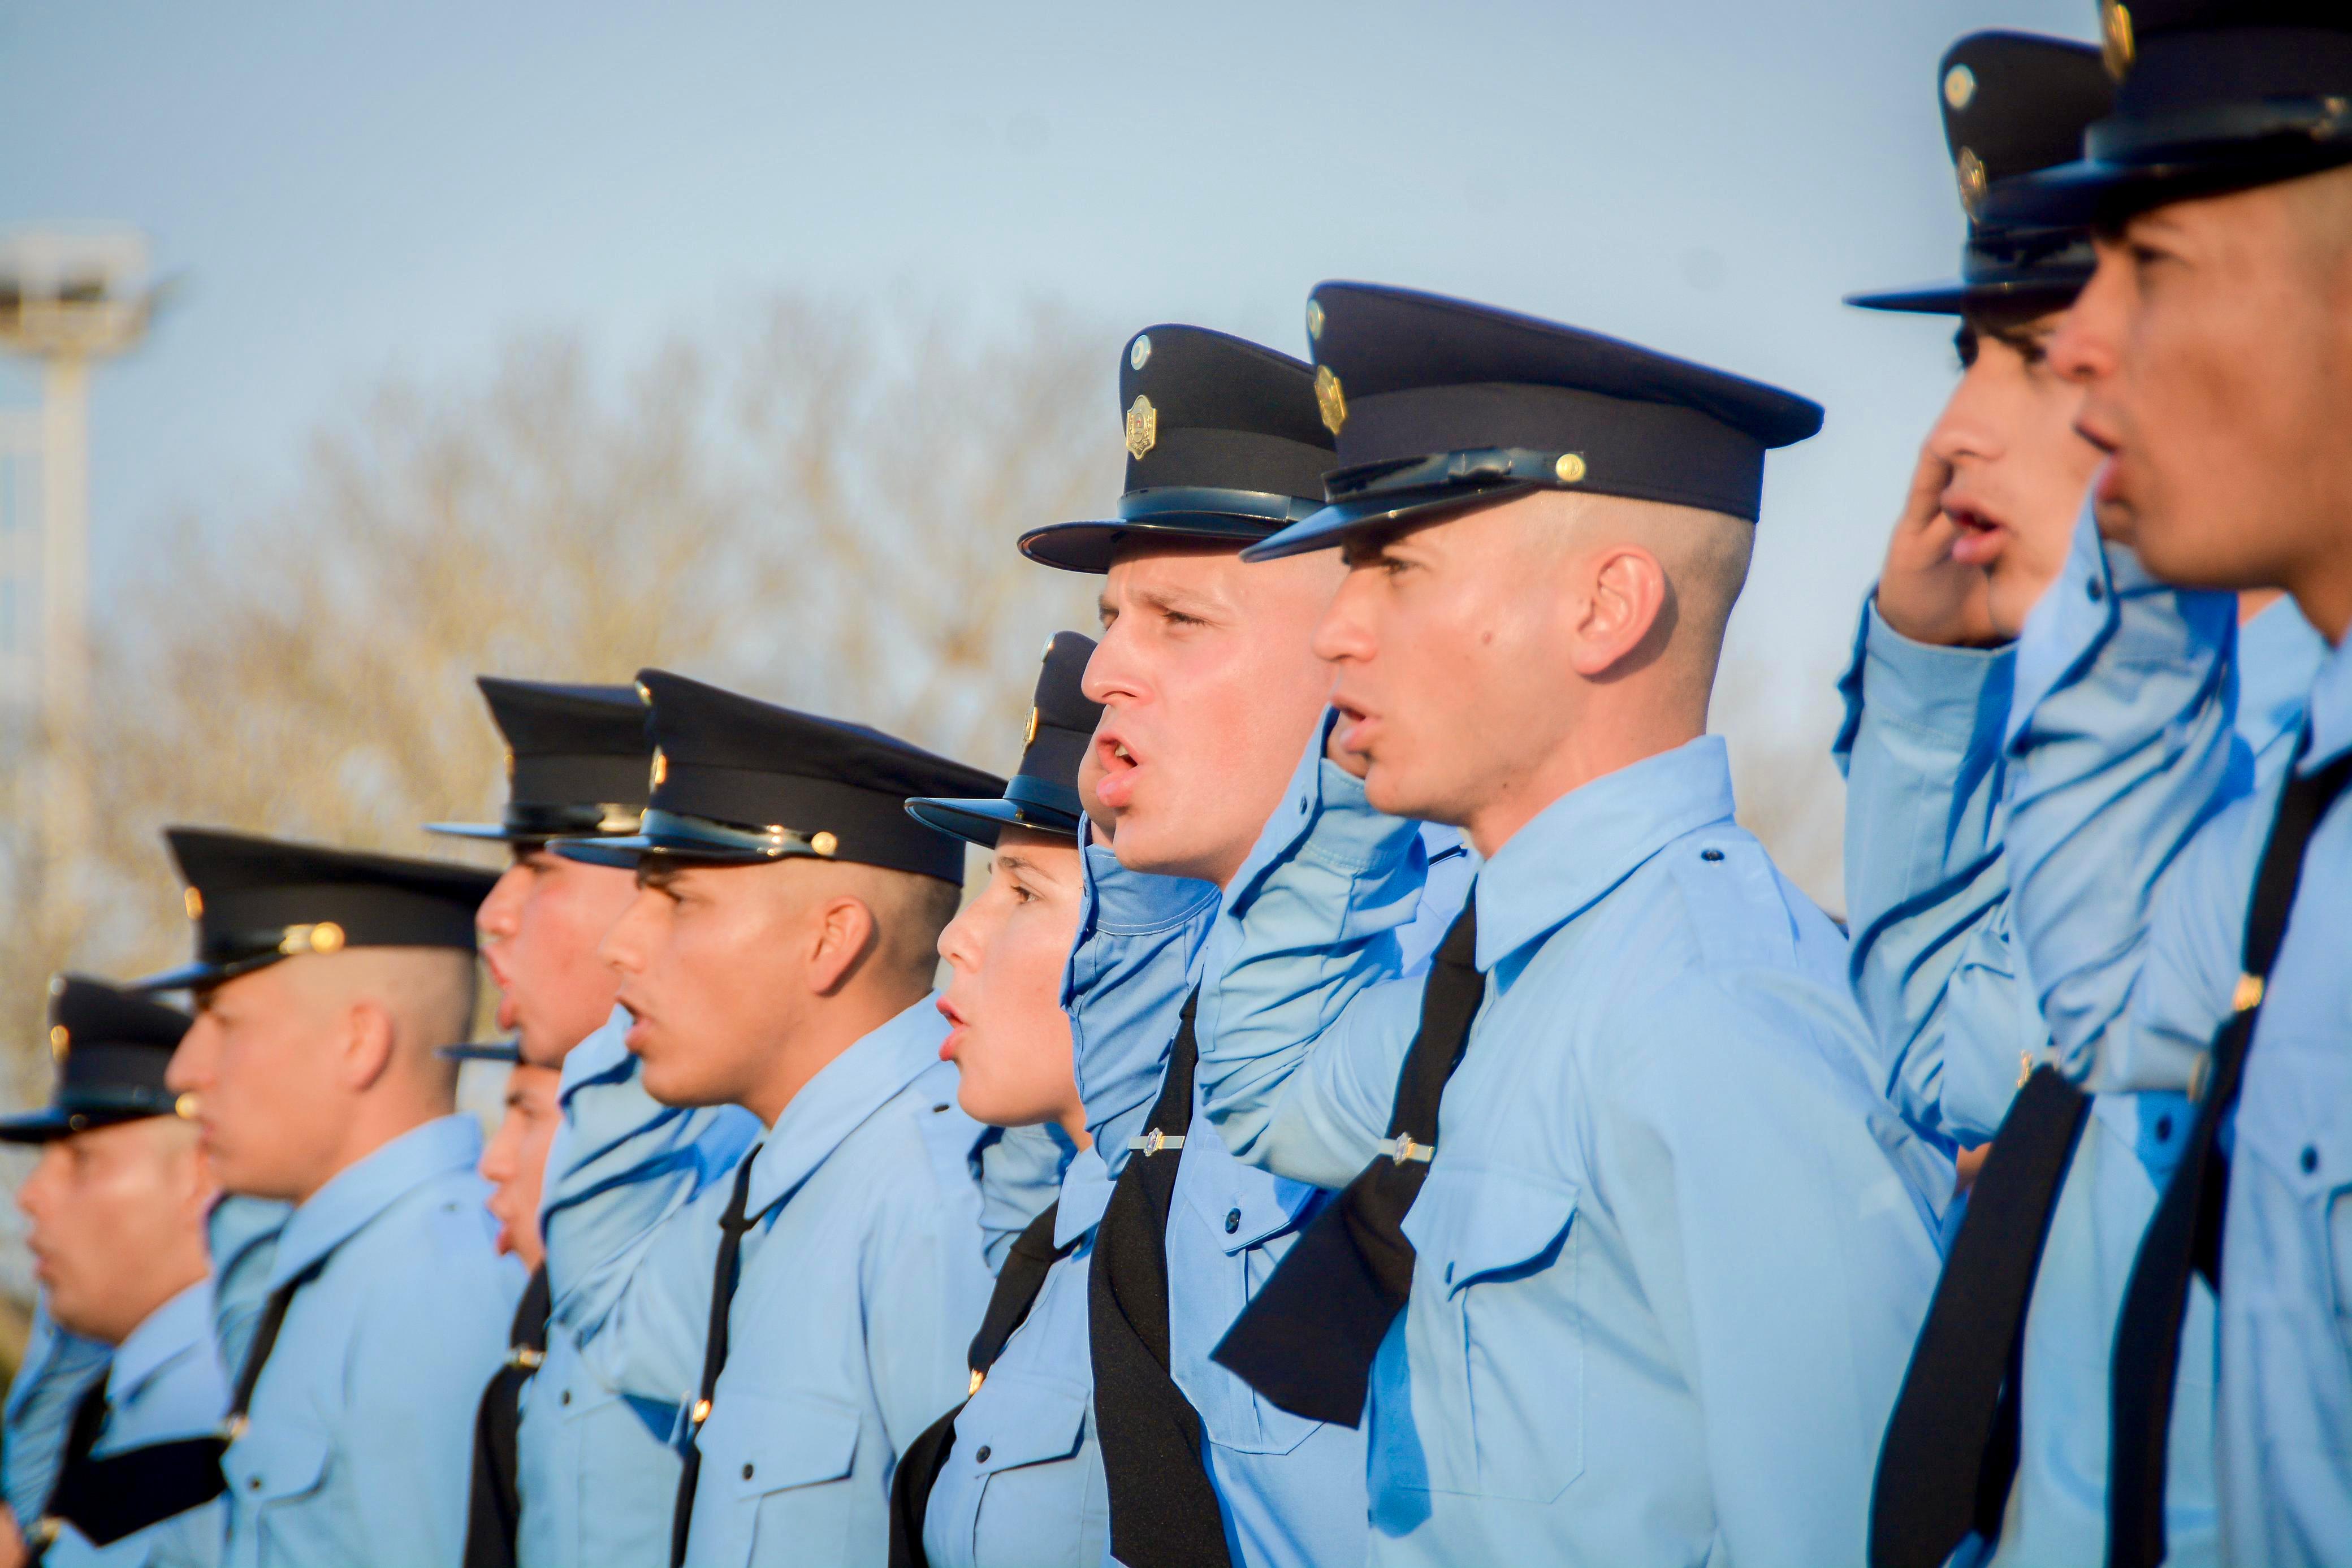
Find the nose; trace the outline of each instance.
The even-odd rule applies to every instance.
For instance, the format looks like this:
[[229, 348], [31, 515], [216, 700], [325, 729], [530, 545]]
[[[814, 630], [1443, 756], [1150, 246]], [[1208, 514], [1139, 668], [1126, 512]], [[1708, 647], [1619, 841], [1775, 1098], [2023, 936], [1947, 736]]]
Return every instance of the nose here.
[[959, 972], [969, 972], [977, 968], [979, 947], [973, 915], [982, 900], [976, 900], [962, 910], [940, 933], [936, 946], [940, 957]]
[[221, 1028], [210, 1012], [200, 1010], [174, 1050], [166, 1068], [166, 1087], [175, 1093], [204, 1091], [211, 1084]]
[[1989, 342], [1983, 346], [1946, 403], [1927, 440], [1927, 449], [1945, 463], [1956, 466], [1966, 461], [1989, 462], [1999, 457], [2003, 444], [1988, 404], [1991, 400], [1991, 381], [2009, 350]]
[[1090, 701], [1107, 705], [1119, 700], [1133, 701], [1141, 694], [1141, 680], [1129, 646], [1133, 634], [1126, 630], [1132, 619], [1122, 615], [1107, 626], [1089, 658], [1082, 678], [1082, 692]]
[[527, 866], [519, 862], [509, 867], [498, 879], [478, 910], [476, 925], [485, 939], [495, 941], [511, 938], [519, 929], [520, 917], [530, 873]]
[[2054, 371], [2069, 381], [2084, 385], [2114, 375], [2122, 329], [2132, 290], [2127, 253], [2119, 243], [2102, 239], [2097, 246], [2098, 261], [2093, 276], [2062, 319], [2046, 350]]
[[510, 1132], [513, 1117], [510, 1112], [487, 1144], [478, 1166], [479, 1176], [494, 1185], [503, 1185], [516, 1175], [514, 1146], [517, 1140]]
[[1375, 646], [1370, 632], [1369, 612], [1374, 573], [1370, 568], [1350, 569], [1318, 623], [1310, 643], [1315, 656], [1331, 664], [1361, 662], [1370, 659]]
[[658, 896], [652, 890], [641, 887], [604, 936], [597, 948], [598, 960], [610, 969], [624, 976], [644, 973], [646, 949], [644, 928], [649, 916], [648, 901]]

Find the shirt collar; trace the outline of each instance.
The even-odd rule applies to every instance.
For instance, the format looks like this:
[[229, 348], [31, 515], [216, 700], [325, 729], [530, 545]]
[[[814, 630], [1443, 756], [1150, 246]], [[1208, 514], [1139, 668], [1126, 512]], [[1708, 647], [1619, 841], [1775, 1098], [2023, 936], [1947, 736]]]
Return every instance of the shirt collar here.
[[1512, 836], [1480, 869], [1475, 889], [1477, 915], [1476, 967], [1481, 972], [1567, 921], [1598, 900], [1665, 844], [1698, 828], [1733, 817], [1734, 806], [1727, 750], [1721, 737], [1708, 735], [1591, 780], [1552, 802]]
[[939, 1049], [949, 1029], [932, 993], [865, 1036], [829, 1062], [795, 1094], [758, 1149], [748, 1194], [747, 1216], [761, 1216], [791, 1196], [858, 1126], [939, 1061]]
[[1065, 1173], [1059, 1194], [1054, 1240], [1056, 1248], [1066, 1247], [1075, 1239], [1094, 1228], [1100, 1222], [1116, 1185], [1099, 1154], [1092, 1145], [1076, 1155]]
[[478, 1122], [471, 1115], [455, 1114], [434, 1119], [396, 1137], [338, 1174], [295, 1209], [280, 1236], [268, 1287], [273, 1291], [330, 1253], [404, 1196], [438, 1176], [470, 1170], [479, 1160], [483, 1138]]
[[149, 1313], [115, 1351], [109, 1375], [108, 1402], [117, 1407], [135, 1397], [154, 1375], [194, 1349], [211, 1345], [215, 1294], [212, 1278], [208, 1275], [183, 1290]]
[[2303, 616], [2292, 598], [2284, 596], [2239, 628], [2236, 669], [2238, 683], [2237, 729], [2257, 754], [2299, 725], [2313, 685], [2328, 652], [2325, 642]]
[[2330, 652], [2320, 665], [2309, 696], [2310, 743], [2300, 769], [2308, 772], [2325, 765], [2352, 747], [2352, 638]]

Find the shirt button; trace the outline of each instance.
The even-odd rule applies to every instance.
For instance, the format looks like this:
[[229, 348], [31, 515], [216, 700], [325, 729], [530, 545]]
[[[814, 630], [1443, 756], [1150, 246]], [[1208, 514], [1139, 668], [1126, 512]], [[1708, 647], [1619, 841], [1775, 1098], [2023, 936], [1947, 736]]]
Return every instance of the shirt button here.
[[1721, 862], [1725, 858], [1722, 850], [1708, 847], [1701, 852], [1702, 860], [1708, 862]]
[[2104, 584], [2100, 580], [2094, 578], [2086, 581], [2085, 590], [2088, 599], [2095, 603], [2102, 601], [2105, 593]]
[[264, 1484], [264, 1479], [259, 1474], [248, 1479], [248, 1489], [255, 1491], [261, 1490]]
[[2301, 1152], [2300, 1160], [2301, 1168], [2306, 1174], [2311, 1174], [2316, 1171], [2319, 1162], [2318, 1154], [2315, 1146], [2306, 1145]]
[[2155, 1125], [2155, 1135], [2159, 1142], [2168, 1141], [2172, 1134], [2173, 1126], [2172, 1118], [2168, 1115], [2163, 1115], [2158, 1118]]
[[978, 1448], [975, 1454], [975, 1458], [977, 1462], [984, 1463], [988, 1461], [993, 1449], [986, 1444]]
[[755, 1467], [753, 1463], [746, 1462], [741, 1468], [741, 1479], [748, 1480], [753, 1478]]
[[1230, 1209], [1224, 1219], [1224, 1230], [1229, 1235], [1236, 1233], [1239, 1228], [1242, 1218], [1240, 1208]]
[[560, 1396], [560, 1404], [568, 1406], [572, 1401], [572, 1392], [567, 1389], [561, 1392]]

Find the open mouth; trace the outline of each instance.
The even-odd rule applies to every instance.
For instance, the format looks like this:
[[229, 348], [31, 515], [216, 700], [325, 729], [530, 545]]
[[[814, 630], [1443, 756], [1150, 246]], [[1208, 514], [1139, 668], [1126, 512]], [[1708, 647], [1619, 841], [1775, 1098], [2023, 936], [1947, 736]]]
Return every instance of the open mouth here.
[[1096, 740], [1097, 759], [1103, 772], [1095, 790], [1102, 804], [1113, 811], [1124, 810], [1132, 800], [1136, 775], [1141, 765], [1130, 747], [1118, 736], [1098, 734]]
[[1968, 502], [1947, 500], [1942, 509], [1958, 530], [1951, 549], [1951, 559], [1957, 563], [1979, 568], [1990, 566], [2001, 553], [2009, 532], [2003, 523]]

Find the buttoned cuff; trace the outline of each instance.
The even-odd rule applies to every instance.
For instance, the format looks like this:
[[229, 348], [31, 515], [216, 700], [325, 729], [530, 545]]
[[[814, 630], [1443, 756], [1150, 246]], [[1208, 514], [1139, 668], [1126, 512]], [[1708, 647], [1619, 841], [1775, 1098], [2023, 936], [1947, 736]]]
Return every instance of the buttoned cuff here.
[[1876, 720], [1897, 723], [1963, 748], [1990, 728], [1984, 715], [1989, 693], [2006, 691], [2015, 666], [2015, 643], [1986, 648], [1936, 645], [1913, 640], [1893, 628], [1876, 609], [1874, 593], [1864, 608], [1861, 652], [1861, 704]]

